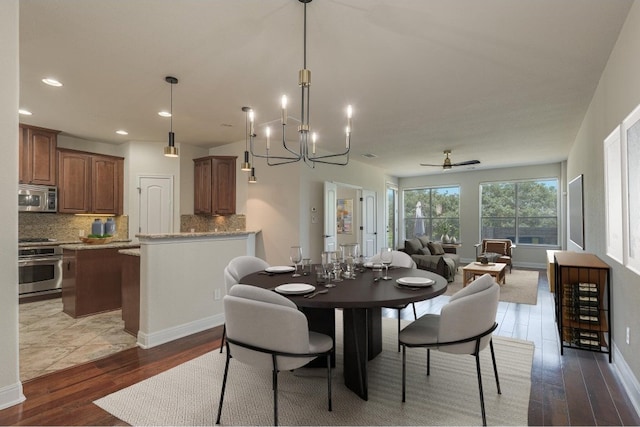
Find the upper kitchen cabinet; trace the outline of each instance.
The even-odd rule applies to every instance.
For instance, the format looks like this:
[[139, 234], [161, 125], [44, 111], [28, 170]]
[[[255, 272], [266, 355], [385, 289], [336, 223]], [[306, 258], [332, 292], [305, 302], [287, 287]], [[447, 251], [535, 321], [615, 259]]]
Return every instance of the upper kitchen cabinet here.
[[112, 214], [121, 215], [123, 212], [124, 158], [64, 149], [58, 149], [58, 212], [63, 213], [81, 213]]
[[236, 205], [236, 163], [237, 157], [233, 156], [210, 156], [206, 157], [194, 159], [194, 214], [217, 215], [227, 215], [234, 214]]
[[56, 185], [56, 159], [57, 137], [58, 131], [19, 124], [19, 182], [24, 184], [43, 185]]

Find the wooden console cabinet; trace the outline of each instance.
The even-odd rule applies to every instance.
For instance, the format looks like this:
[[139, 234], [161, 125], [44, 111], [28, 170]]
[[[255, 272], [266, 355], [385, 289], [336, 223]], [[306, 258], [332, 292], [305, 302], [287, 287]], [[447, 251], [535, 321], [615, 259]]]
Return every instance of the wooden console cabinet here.
[[50, 185], [55, 186], [57, 177], [56, 161], [57, 135], [59, 131], [19, 124], [19, 182], [24, 184], [41, 185]]
[[555, 255], [555, 288], [556, 316], [561, 346], [561, 355], [565, 347], [605, 353], [609, 353], [609, 362], [612, 362], [611, 344], [612, 340], [611, 321], [610, 266], [593, 254], [562, 251], [557, 251]]
[[121, 308], [122, 301], [121, 294], [122, 269], [121, 265], [122, 259], [118, 252], [119, 248], [107, 248], [103, 249], [83, 249], [77, 250], [63, 249], [63, 270], [62, 293], [63, 312], [75, 318]]
[[206, 157], [194, 159], [194, 213], [208, 215], [229, 215], [235, 213], [236, 203], [236, 156], [210, 156]]
[[86, 213], [123, 215], [124, 176], [124, 158], [116, 157], [65, 149], [58, 149], [58, 184], [59, 188], [58, 213]]

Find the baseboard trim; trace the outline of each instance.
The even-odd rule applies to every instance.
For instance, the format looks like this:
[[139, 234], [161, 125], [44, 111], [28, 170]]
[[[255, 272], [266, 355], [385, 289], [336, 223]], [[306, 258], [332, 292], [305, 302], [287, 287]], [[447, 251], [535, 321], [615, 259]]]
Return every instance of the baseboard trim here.
[[0, 410], [13, 406], [25, 401], [26, 399], [23, 393], [22, 383], [18, 381], [18, 383], [8, 386], [0, 388]]
[[620, 380], [637, 414], [640, 416], [640, 384], [625, 360], [615, 343], [613, 345], [613, 365], [619, 380]]
[[224, 324], [224, 314], [218, 314], [206, 318], [169, 328], [149, 334], [138, 332], [137, 341], [137, 345], [143, 349], [147, 349], [190, 335]]

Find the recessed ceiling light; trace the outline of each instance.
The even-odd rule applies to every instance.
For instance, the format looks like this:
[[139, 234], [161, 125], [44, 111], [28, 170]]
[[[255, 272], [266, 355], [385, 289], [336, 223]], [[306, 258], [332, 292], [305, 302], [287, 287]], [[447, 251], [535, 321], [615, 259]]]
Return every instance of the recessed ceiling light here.
[[128, 132], [124, 130], [117, 130], [116, 133], [120, 135], [128, 135]]
[[158, 116], [159, 115], [163, 117], [171, 117], [171, 113], [167, 111], [162, 111], [158, 112]]
[[33, 114], [29, 111], [24, 109], [19, 109], [19, 114], [24, 115], [29, 115], [29, 116]]
[[62, 83], [55, 79], [51, 78], [44, 78], [43, 77], [42, 82], [48, 85], [56, 87], [59, 87], [63, 86]]

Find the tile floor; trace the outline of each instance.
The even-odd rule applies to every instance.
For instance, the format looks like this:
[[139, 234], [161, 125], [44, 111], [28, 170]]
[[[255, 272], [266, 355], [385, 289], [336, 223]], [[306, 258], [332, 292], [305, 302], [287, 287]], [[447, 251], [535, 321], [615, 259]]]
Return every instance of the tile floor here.
[[136, 338], [124, 331], [120, 310], [75, 319], [62, 312], [61, 298], [48, 300], [19, 304], [20, 374], [23, 381], [109, 355], [136, 345]]

